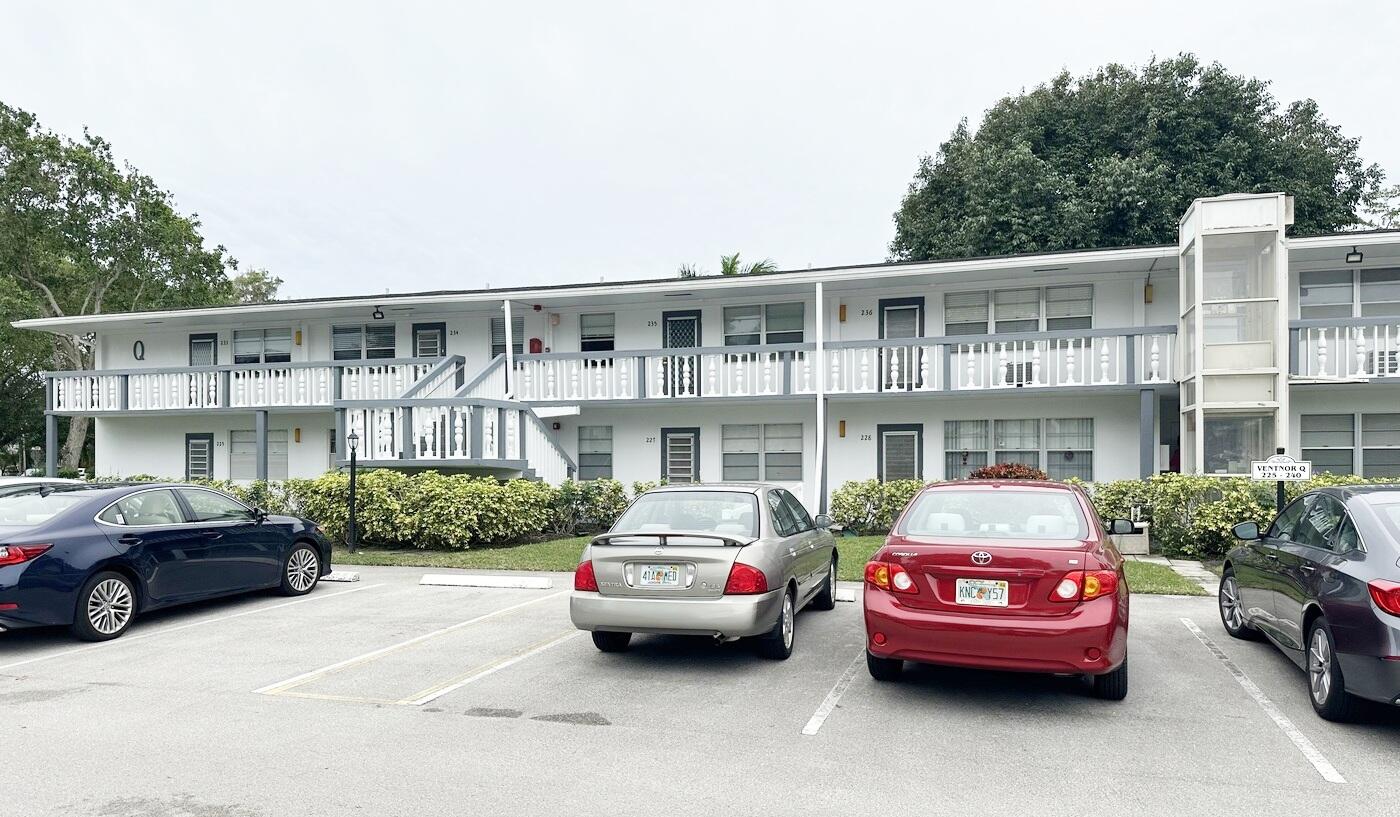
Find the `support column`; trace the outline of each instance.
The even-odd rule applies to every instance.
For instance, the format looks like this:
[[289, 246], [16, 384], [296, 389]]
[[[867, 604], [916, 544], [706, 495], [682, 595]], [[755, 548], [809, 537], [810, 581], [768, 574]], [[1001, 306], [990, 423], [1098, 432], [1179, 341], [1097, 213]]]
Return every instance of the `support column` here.
[[1143, 388], [1140, 392], [1140, 439], [1139, 452], [1140, 476], [1145, 479], [1156, 473], [1156, 410], [1157, 398], [1155, 390]]
[[255, 479], [265, 482], [268, 478], [268, 428], [269, 412], [265, 410], [255, 411], [255, 430], [256, 436], [255, 455]]
[[505, 343], [505, 375], [506, 391], [505, 396], [508, 400], [513, 394], [513, 383], [514, 367], [512, 313], [510, 300], [503, 300]]
[[335, 424], [335, 438], [333, 443], [335, 450], [335, 460], [337, 463], [348, 459], [348, 452], [344, 450], [347, 433], [346, 422], [347, 424], [346, 410], [342, 408], [338, 408], [334, 410]]
[[58, 438], [57, 415], [50, 413], [46, 413], [45, 418], [45, 474], [51, 478], [58, 476]]
[[816, 345], [815, 352], [817, 367], [816, 388], [815, 471], [816, 477], [814, 481], [818, 494], [817, 512], [826, 513], [827, 508], [825, 444], [826, 440], [826, 405], [825, 378], [827, 370], [827, 362], [825, 358], [825, 309], [823, 283], [817, 282], [815, 286], [815, 323]]

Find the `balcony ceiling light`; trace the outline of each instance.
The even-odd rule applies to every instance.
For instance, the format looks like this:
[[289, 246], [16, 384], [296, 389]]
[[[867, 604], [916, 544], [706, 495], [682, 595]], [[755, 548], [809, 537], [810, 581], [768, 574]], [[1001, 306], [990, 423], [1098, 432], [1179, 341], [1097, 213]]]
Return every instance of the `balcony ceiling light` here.
[[373, 320], [382, 320], [386, 317], [381, 307], [376, 307], [372, 314]]
[[1361, 263], [1364, 257], [1363, 253], [1359, 251], [1356, 246], [1353, 246], [1350, 252], [1345, 255], [1345, 262], [1349, 264], [1354, 264]]

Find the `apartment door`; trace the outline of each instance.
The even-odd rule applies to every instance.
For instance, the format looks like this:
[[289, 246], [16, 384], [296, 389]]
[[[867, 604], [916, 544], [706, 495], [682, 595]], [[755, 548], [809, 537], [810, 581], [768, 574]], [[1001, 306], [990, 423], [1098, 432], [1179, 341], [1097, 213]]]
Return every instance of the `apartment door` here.
[[217, 334], [211, 333], [189, 335], [189, 358], [191, 367], [217, 366]]
[[685, 484], [699, 482], [699, 428], [667, 428], [661, 430], [662, 457], [661, 466], [662, 477], [668, 482], [674, 484]]
[[423, 358], [438, 358], [446, 355], [446, 323], [413, 324], [413, 356]]
[[[923, 337], [924, 321], [924, 298], [884, 299], [880, 300], [879, 337], [886, 340], [903, 340]], [[906, 391], [921, 385], [921, 365], [914, 346], [889, 345], [882, 348], [881, 360], [882, 382], [884, 390]]]
[[[662, 360], [661, 393], [666, 396], [698, 396], [700, 392], [700, 357], [694, 354], [672, 354]], [[701, 332], [700, 312], [696, 310], [663, 312], [662, 321], [662, 344], [665, 349], [693, 349], [700, 346]]]

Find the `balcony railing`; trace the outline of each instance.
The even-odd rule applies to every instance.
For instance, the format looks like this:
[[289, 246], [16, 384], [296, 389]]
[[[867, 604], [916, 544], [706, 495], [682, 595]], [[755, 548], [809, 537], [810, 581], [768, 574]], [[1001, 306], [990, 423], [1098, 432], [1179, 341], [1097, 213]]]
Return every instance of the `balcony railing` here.
[[619, 352], [528, 355], [515, 358], [514, 398], [529, 402], [569, 402], [714, 397], [758, 397], [816, 393], [819, 376], [828, 394], [861, 394], [1105, 386], [1173, 383], [1174, 327], [1141, 328], [948, 338], [835, 341], [824, 344], [825, 365], [818, 362], [814, 344], [660, 350], [630, 354]]
[[391, 360], [327, 363], [247, 364], [222, 366], [51, 373], [49, 377], [52, 391], [52, 411], [67, 413], [130, 412], [177, 410], [306, 407], [330, 407], [339, 396], [345, 399], [383, 399], [401, 396], [431, 372], [440, 372], [445, 362], [439, 359], [395, 359]]
[[1292, 321], [1289, 327], [1294, 340], [1291, 373], [1306, 378], [1333, 379], [1375, 379], [1400, 378], [1400, 319], [1392, 318], [1327, 319]]
[[337, 405], [344, 411], [341, 452], [347, 450], [344, 438], [353, 430], [360, 439], [360, 455], [368, 464], [389, 463], [400, 465], [474, 465], [529, 470], [553, 485], [571, 477], [576, 467], [535, 413], [521, 402], [488, 399], [452, 397], [373, 401], [344, 401]]

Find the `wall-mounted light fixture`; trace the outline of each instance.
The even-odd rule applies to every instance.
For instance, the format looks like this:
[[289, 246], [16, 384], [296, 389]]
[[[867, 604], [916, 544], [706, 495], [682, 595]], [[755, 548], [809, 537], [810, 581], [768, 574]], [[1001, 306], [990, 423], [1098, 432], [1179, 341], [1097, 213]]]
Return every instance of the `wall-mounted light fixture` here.
[[847, 310], [845, 304], [840, 304], [838, 310], [838, 316], [839, 322], [846, 322], [847, 317]]
[[838, 427], [838, 436], [842, 438], [846, 437], [846, 420], [839, 420]]
[[1358, 251], [1357, 247], [1354, 245], [1350, 252], [1345, 255], [1345, 262], [1349, 264], [1357, 264], [1362, 263], [1364, 256], [1362, 252]]
[[1152, 304], [1154, 299], [1154, 288], [1151, 282], [1149, 272], [1144, 286], [1143, 295], [1144, 304]]
[[385, 314], [380, 307], [376, 307], [372, 314], [372, 318], [375, 320], [382, 320], [385, 318]]
[[301, 428], [297, 427], [293, 429], [293, 438], [295, 443], [300, 444], [301, 442]]
[[303, 342], [303, 334], [302, 330], [296, 330], [294, 334], [294, 342], [296, 346], [301, 346]]

